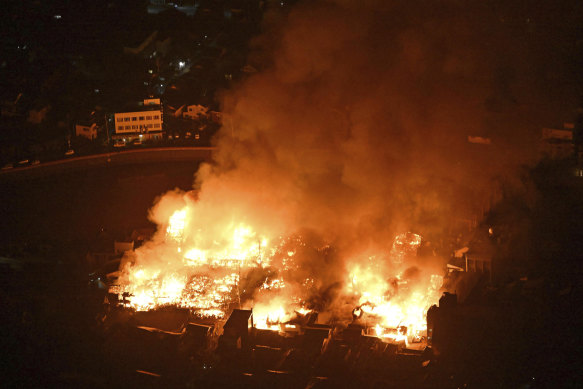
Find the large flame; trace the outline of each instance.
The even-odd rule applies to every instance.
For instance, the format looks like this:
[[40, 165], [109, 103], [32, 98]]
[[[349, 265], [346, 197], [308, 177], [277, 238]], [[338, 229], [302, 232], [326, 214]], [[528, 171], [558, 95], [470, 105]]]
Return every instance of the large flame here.
[[[255, 326], [261, 329], [282, 330], [296, 327], [294, 320], [308, 313], [312, 309], [306, 300], [321, 282], [310, 274], [302, 273], [301, 267], [295, 260], [298, 251], [305, 249], [306, 244], [301, 237], [261, 236], [252, 226], [230, 221], [223, 226], [221, 234], [211, 239], [193, 218], [197, 211], [191, 205], [170, 211], [167, 223], [160, 229], [164, 232], [161, 242], [153, 242], [137, 250], [125, 265], [118, 285], [112, 288], [122, 297], [127, 307], [137, 310], [148, 310], [168, 305], [189, 308], [196, 316], [223, 318], [235, 307], [253, 308]], [[432, 275], [412, 281], [403, 277], [402, 264], [415, 253], [422, 240], [421, 236], [409, 233], [397, 236], [384, 255], [370, 256], [365, 260], [348, 261], [342, 294], [356, 306], [351, 315], [359, 321], [365, 315], [364, 323], [383, 339], [399, 340], [415, 338], [426, 329], [425, 315], [428, 308], [438, 300], [442, 276]], [[253, 285], [249, 280], [258, 274], [259, 277]], [[196, 242], [211, 242], [210, 244], [197, 246]], [[143, 259], [156, 257], [156, 261]]]
[[[360, 263], [354, 266], [349, 274], [349, 279], [346, 285], [346, 292], [351, 293], [358, 298], [358, 305], [353, 312], [353, 316], [357, 319], [363, 318], [365, 324], [374, 325], [374, 333], [379, 337], [399, 340], [416, 339], [423, 335], [427, 328], [426, 321], [426, 313], [429, 307], [437, 302], [444, 277], [434, 274], [422, 274], [416, 277], [414, 281], [408, 279], [404, 276], [402, 271], [391, 275], [384, 271], [385, 266], [372, 256], [364, 265]], [[394, 263], [402, 264], [408, 255], [414, 254], [421, 243], [422, 239], [420, 235], [408, 233], [399, 235], [394, 239], [389, 259]]]
[[[287, 16], [266, 21], [267, 33], [257, 40], [250, 63], [257, 71], [220, 96], [223, 126], [212, 139], [216, 148], [209, 163], [202, 163], [195, 176], [196, 199], [176, 190], [161, 197], [149, 215], [159, 228], [154, 239], [126, 257], [116, 289], [127, 306], [142, 311], [165, 305], [188, 307], [196, 315], [223, 318], [235, 307], [254, 308], [254, 322], [273, 329], [293, 322], [297, 311], [311, 308], [331, 322], [358, 321], [382, 338], [411, 338], [423, 331], [427, 307], [437, 302], [441, 280], [431, 258], [425, 262], [414, 258], [424, 239], [408, 230], [446, 241], [444, 230], [456, 234], [461, 220], [477, 220], [492, 199], [494, 182], [523, 164], [532, 150], [523, 147], [530, 124], [516, 119], [515, 104], [508, 105], [507, 87], [512, 77], [482, 77], [499, 74], [498, 59], [507, 49], [479, 51], [471, 42], [499, 42], [515, 39], [500, 31], [487, 35], [471, 21], [499, 17], [488, 10], [488, 15], [450, 3], [440, 8], [396, 6], [395, 2], [304, 1]], [[492, 145], [477, 148], [466, 140], [475, 132], [492, 138]], [[442, 241], [436, 251], [447, 252], [447, 245]]]

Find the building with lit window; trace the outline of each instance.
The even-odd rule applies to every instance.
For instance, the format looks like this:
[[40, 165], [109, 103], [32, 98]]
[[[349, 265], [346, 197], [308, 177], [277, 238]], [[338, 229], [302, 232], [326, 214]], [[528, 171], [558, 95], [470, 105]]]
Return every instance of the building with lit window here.
[[573, 140], [574, 123], [564, 123], [563, 129], [543, 128], [542, 131], [542, 136], [540, 140], [539, 148], [542, 155], [551, 158], [565, 158], [573, 156], [575, 150]]
[[115, 129], [112, 138], [115, 140], [123, 140], [127, 143], [131, 142], [136, 139], [145, 140], [161, 140], [164, 134], [163, 125], [163, 111], [159, 99], [148, 99], [144, 101], [142, 109], [137, 111], [114, 113], [114, 119]]

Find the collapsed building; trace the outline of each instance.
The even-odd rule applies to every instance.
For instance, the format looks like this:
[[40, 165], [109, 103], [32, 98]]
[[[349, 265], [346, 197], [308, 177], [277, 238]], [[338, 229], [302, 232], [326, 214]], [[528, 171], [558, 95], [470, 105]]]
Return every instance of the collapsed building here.
[[[247, 260], [208, 258], [204, 264], [182, 265], [190, 272], [174, 297], [167, 295], [173, 291], [165, 277], [159, 279], [160, 269], [132, 269], [133, 264], [126, 260], [136, 253], [130, 252], [120, 266], [119, 279], [112, 279], [104, 304], [104, 315], [100, 318], [107, 340], [107, 356], [120, 360], [120, 365], [133, 370], [143, 379], [166, 384], [169, 377], [176, 380], [195, 379], [213, 387], [242, 380], [252, 387], [260, 382], [284, 383], [284, 387], [305, 387], [310, 381], [314, 385], [338, 385], [338, 380], [348, 373], [354, 378], [391, 381], [400, 380], [418, 383], [421, 378], [411, 381], [412, 373], [423, 367], [422, 362], [428, 359], [425, 311], [439, 293], [442, 278], [433, 274], [427, 282], [416, 285], [417, 279], [406, 272], [386, 280], [369, 272], [383, 268], [373, 257], [355, 267], [335, 304], [324, 305], [313, 296], [323, 290], [312, 288], [303, 280], [304, 293], [289, 293], [294, 289], [296, 264], [289, 246], [284, 246], [283, 261], [272, 255], [252, 256]], [[417, 234], [404, 234], [397, 237], [390, 250], [400, 264], [415, 255], [422, 238]], [[178, 241], [185, 226], [174, 213], [165, 232], [165, 240], [177, 254], [190, 253]], [[134, 271], [139, 280], [151, 270], [150, 281], [146, 289], [133, 289], [123, 282], [123, 272]], [[378, 296], [369, 291], [375, 282]], [[296, 239], [297, 246], [307, 245], [302, 240]], [[172, 273], [169, 280], [176, 280], [176, 273]]]

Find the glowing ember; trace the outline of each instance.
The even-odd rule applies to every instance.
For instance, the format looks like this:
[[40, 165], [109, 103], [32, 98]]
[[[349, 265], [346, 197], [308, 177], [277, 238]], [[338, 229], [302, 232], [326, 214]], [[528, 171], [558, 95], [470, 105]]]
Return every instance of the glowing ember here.
[[275, 309], [264, 308], [258, 305], [255, 309], [254, 319], [256, 328], [263, 329], [279, 330], [281, 324], [290, 319], [284, 310], [282, 306]]
[[401, 234], [395, 237], [392, 247], [391, 252], [391, 258], [394, 263], [402, 263], [407, 255], [410, 255], [415, 252], [421, 244], [422, 238], [420, 235], [408, 232], [410, 233]]
[[[224, 318], [234, 306], [253, 308], [255, 328], [279, 331], [296, 326], [297, 320], [311, 311], [305, 307], [307, 299], [317, 293], [321, 281], [297, 263], [297, 258], [308, 255], [319, 261], [331, 247], [311, 248], [299, 237], [271, 239], [261, 236], [251, 227], [243, 223], [228, 223], [212, 240], [195, 227], [193, 210], [187, 206], [171, 212], [165, 227], [164, 244], [142, 247], [129, 257], [117, 286], [112, 287], [112, 292], [118, 293], [127, 307], [137, 310], [148, 310], [168, 305], [189, 308], [193, 314], [203, 317]], [[402, 269], [397, 266], [416, 254], [422, 240], [419, 235], [409, 233], [396, 236], [387, 255], [370, 256], [365, 260], [348, 261], [348, 272], [342, 294], [356, 301], [353, 318], [364, 322], [380, 338], [395, 341], [406, 341], [420, 336], [426, 329], [425, 315], [428, 308], [437, 301], [442, 280], [440, 276], [417, 277], [414, 281], [404, 278]], [[157, 260], [141, 261], [142, 256]]]
[[[351, 293], [358, 298], [358, 306], [353, 311], [353, 317], [357, 320], [364, 320], [365, 324], [375, 324], [375, 334], [382, 338], [388, 338], [396, 341], [419, 338], [427, 331], [426, 314], [429, 307], [438, 301], [443, 280], [442, 276], [433, 274], [423, 277], [419, 274], [414, 282], [403, 278], [403, 274], [399, 273], [389, 278], [383, 270], [384, 266], [376, 258], [371, 257], [365, 266], [359, 265], [355, 266], [349, 275], [347, 285], [347, 293]], [[394, 240], [390, 256], [393, 263], [402, 263], [407, 256], [414, 254], [421, 243], [421, 236], [409, 233], [398, 235]]]
[[407, 327], [401, 326], [394, 329], [390, 329], [384, 328], [377, 324], [374, 328], [376, 336], [380, 338], [389, 339], [396, 342], [407, 342]]
[[[392, 298], [385, 296], [372, 295], [366, 292], [362, 292], [359, 309], [358, 316], [362, 317], [365, 314], [370, 315], [373, 320], [378, 321], [375, 327], [377, 335], [382, 328], [380, 337], [386, 337], [398, 340], [409, 338], [418, 338], [427, 330], [426, 319], [426, 313], [429, 307], [437, 302], [439, 298], [439, 290], [443, 280], [441, 276], [435, 275], [431, 275], [428, 285], [424, 291], [421, 286], [403, 296], [396, 296]], [[404, 327], [408, 331], [403, 331]]]
[[170, 218], [168, 226], [166, 230], [168, 237], [178, 242], [182, 240], [184, 232], [186, 225], [186, 221], [187, 209], [182, 209], [174, 212]]
[[280, 299], [276, 298], [273, 302], [266, 305], [264, 304], [258, 304], [253, 307], [254, 315], [254, 326], [259, 329], [266, 329], [268, 330], [279, 331], [285, 328], [296, 328], [295, 324], [289, 323], [299, 316], [304, 316], [310, 312], [310, 310], [302, 308], [293, 309], [292, 307], [284, 308], [284, 306], [289, 305], [289, 302], [284, 302]]

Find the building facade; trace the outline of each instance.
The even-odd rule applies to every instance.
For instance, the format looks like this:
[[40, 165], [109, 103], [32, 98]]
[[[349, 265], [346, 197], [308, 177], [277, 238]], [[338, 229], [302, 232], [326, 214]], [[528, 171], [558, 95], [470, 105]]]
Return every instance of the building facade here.
[[540, 151], [542, 155], [552, 158], [564, 158], [572, 156], [575, 150], [573, 140], [573, 123], [564, 123], [564, 128], [562, 129], [542, 128], [542, 135], [539, 146]]
[[135, 139], [152, 140], [162, 139], [164, 134], [163, 127], [163, 112], [158, 99], [155, 101], [149, 100], [144, 100], [144, 109], [139, 111], [115, 113], [114, 118], [115, 127], [113, 139], [124, 139], [129, 142]]
[[97, 138], [98, 128], [98, 126], [94, 123], [90, 125], [85, 125], [79, 124], [75, 125], [75, 132], [76, 136], [79, 136], [84, 137], [88, 139], [93, 140]]

